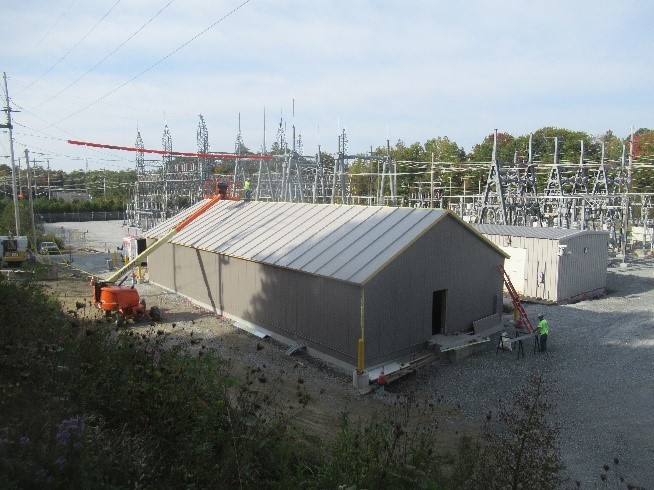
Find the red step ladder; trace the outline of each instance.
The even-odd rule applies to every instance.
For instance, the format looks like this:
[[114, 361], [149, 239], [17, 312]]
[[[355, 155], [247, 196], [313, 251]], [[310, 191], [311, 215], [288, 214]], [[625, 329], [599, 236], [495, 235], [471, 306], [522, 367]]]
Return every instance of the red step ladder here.
[[502, 275], [504, 282], [512, 300], [515, 309], [518, 313], [518, 317], [516, 320], [516, 328], [524, 330], [529, 333], [534, 333], [534, 328], [529, 318], [511, 281], [507, 273], [502, 265], [498, 265], [498, 269]]

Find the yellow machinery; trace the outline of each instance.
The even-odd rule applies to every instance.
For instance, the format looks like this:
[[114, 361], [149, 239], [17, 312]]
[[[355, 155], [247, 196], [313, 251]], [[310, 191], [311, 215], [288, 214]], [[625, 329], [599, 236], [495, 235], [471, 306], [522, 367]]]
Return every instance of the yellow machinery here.
[[8, 266], [19, 267], [27, 260], [28, 256], [27, 252], [28, 246], [28, 240], [26, 236], [0, 236], [0, 246], [1, 266], [3, 267]]

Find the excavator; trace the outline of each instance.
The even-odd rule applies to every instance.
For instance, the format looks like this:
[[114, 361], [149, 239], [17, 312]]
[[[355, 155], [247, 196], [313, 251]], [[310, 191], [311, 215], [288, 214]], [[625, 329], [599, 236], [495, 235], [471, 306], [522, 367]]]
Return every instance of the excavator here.
[[90, 284], [93, 288], [93, 302], [96, 308], [104, 311], [106, 318], [114, 320], [117, 327], [122, 327], [129, 320], [139, 321], [145, 319], [156, 321], [161, 320], [161, 313], [158, 307], [154, 306], [147, 310], [145, 300], [141, 298], [137, 289], [132, 285], [123, 285], [124, 281], [133, 273], [133, 267], [166, 243], [176, 234], [182, 230], [218, 202], [222, 200], [240, 200], [239, 192], [233, 182], [220, 182], [217, 186], [219, 192], [215, 193], [208, 201], [184, 220], [130, 261], [123, 267], [107, 279], [101, 280], [94, 276], [90, 279]]

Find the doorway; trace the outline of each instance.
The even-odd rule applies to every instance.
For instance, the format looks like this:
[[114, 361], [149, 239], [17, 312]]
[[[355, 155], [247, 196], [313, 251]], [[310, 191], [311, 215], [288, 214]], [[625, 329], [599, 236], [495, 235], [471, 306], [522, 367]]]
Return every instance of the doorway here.
[[432, 335], [442, 334], [445, 326], [446, 316], [446, 309], [447, 289], [433, 291], [432, 304]]

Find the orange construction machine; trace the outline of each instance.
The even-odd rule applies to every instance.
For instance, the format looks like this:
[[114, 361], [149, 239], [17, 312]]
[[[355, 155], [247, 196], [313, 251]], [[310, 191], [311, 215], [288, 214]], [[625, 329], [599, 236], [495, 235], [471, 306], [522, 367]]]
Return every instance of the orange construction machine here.
[[[161, 313], [158, 307], [154, 306], [147, 310], [145, 300], [141, 299], [135, 285], [134, 266], [141, 263], [145, 258], [155, 251], [207, 210], [219, 201], [224, 199], [239, 200], [239, 196], [218, 193], [165, 235], [134, 258], [109, 278], [102, 280], [92, 276], [90, 283], [94, 287], [93, 302], [97, 308], [104, 311], [107, 318], [113, 318], [117, 326], [122, 326], [128, 320], [132, 319], [136, 321], [147, 318], [157, 321], [161, 319]], [[133, 278], [131, 285], [122, 285], [131, 273]]]

